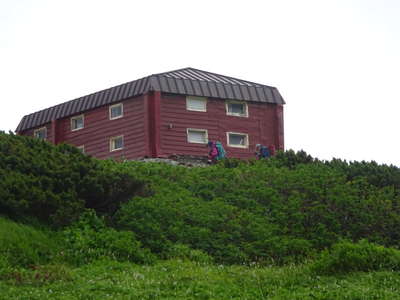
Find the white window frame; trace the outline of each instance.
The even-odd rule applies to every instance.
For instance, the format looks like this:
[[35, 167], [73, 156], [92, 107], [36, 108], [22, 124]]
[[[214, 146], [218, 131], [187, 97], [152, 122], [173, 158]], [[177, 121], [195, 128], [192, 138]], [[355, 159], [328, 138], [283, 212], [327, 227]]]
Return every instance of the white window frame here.
[[[82, 114], [77, 116], [71, 117], [70, 121], [71, 131], [75, 131], [83, 129], [85, 127], [84, 114]], [[73, 121], [79, 118], [82, 118], [82, 122], [83, 126], [79, 128], [73, 128], [73, 123], [74, 123]]]
[[44, 130], [44, 136], [43, 140], [47, 140], [47, 127], [40, 127], [42, 128], [35, 129], [33, 135], [35, 138], [40, 138], [36, 136], [36, 133], [40, 131]]
[[[208, 142], [208, 130], [206, 129], [187, 128], [187, 141], [188, 143], [201, 144], [207, 144]], [[198, 132], [205, 133], [205, 142], [202, 142], [190, 141], [189, 137], [189, 133], [190, 131], [194, 132]]]
[[[230, 116], [244, 117], [248, 117], [249, 116], [248, 109], [248, 105], [247, 103], [243, 101], [231, 100], [226, 100], [226, 114]], [[245, 110], [245, 114], [235, 113], [229, 112], [229, 104], [240, 104], [244, 105]]]
[[76, 147], [80, 150], [82, 150], [80, 151], [84, 154], [85, 153], [85, 149], [84, 145], [81, 145]]
[[[187, 96], [186, 99], [186, 110], [190, 111], [205, 112], [207, 111], [207, 98], [203, 97], [191, 96]], [[204, 102], [204, 109], [194, 109], [189, 107], [189, 101], [192, 100], [200, 101]]]
[[[124, 147], [124, 136], [122, 135], [119, 136], [111, 137], [109, 141], [110, 152], [118, 151], [123, 149]], [[114, 148], [114, 143], [113, 143], [116, 139], [120, 139], [118, 138], [122, 138], [122, 147], [120, 148]]]
[[[112, 120], [118, 119], [123, 117], [124, 116], [124, 112], [123, 103], [119, 103], [109, 106], [109, 119]], [[112, 108], [116, 107], [120, 106], [121, 106], [121, 115], [114, 117], [113, 118], [111, 114]]]
[[[249, 138], [248, 134], [244, 133], [234, 132], [227, 132], [227, 145], [230, 147], [240, 148], [245, 149], [249, 148]], [[241, 135], [245, 136], [245, 145], [242, 145], [230, 144], [230, 134]]]

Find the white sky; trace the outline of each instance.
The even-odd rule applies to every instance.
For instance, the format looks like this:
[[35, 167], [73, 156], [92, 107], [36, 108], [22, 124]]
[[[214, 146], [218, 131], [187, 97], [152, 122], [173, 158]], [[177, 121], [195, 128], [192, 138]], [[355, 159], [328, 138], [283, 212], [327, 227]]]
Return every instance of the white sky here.
[[297, 150], [303, 149], [312, 155], [322, 159], [336, 157], [351, 160], [371, 160], [400, 166], [399, 120], [400, 102], [400, 1], [396, 0], [278, 0], [251, 1], [217, 0], [104, 1], [98, 0], [0, 0], [0, 130], [14, 130], [23, 115], [106, 88], [152, 74], [190, 66], [196, 68], [278, 87], [287, 103], [285, 107], [285, 147]]

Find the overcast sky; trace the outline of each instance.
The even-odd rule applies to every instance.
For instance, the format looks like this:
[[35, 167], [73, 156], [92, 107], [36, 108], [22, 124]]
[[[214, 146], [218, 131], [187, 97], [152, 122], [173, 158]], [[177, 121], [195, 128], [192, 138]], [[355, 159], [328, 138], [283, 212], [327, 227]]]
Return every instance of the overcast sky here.
[[238, 1], [206, 0], [114, 1], [88, 0], [0, 0], [0, 130], [15, 130], [23, 115], [103, 89], [152, 74], [190, 66], [196, 68], [278, 87], [285, 100], [285, 149], [304, 150], [314, 156], [324, 159], [335, 157], [351, 160], [374, 160], [380, 163], [400, 165], [399, 119], [400, 101], [400, 0], [340, 0], [334, 1], [314, 0]]

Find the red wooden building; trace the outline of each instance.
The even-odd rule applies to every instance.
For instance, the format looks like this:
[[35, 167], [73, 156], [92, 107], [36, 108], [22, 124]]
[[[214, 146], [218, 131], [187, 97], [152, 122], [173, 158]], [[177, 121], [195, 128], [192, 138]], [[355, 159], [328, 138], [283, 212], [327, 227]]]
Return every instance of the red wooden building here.
[[227, 152], [229, 157], [245, 158], [254, 157], [255, 144], [273, 145], [278, 149], [284, 148], [283, 110], [284, 101], [277, 88], [191, 68], [187, 68], [174, 71], [152, 75], [85, 96], [24, 116], [15, 131], [19, 134], [33, 136], [45, 139], [55, 144], [63, 142], [79, 147], [86, 153], [99, 158], [122, 157], [129, 159], [144, 157], [168, 157], [172, 155], [186, 155], [203, 156], [207, 155], [207, 141], [221, 141]]

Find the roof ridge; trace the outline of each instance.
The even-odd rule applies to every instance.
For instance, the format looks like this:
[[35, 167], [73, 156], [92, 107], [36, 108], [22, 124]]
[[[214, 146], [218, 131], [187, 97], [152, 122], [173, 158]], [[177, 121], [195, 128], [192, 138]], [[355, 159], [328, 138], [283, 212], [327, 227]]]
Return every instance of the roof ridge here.
[[184, 67], [186, 68], [182, 68], [169, 71], [160, 73], [156, 73], [149, 75], [149, 77], [152, 76], [164, 75], [165, 74], [174, 72], [181, 71], [189, 69], [195, 69], [190, 67]]

